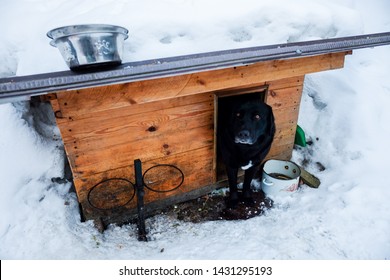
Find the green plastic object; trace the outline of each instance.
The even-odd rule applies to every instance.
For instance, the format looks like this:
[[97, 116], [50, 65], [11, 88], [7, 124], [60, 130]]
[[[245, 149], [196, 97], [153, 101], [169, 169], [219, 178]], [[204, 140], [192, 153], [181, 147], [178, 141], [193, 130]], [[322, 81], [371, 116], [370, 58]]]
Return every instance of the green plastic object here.
[[294, 144], [298, 145], [302, 147], [306, 147], [306, 140], [305, 133], [302, 128], [298, 125], [296, 131]]

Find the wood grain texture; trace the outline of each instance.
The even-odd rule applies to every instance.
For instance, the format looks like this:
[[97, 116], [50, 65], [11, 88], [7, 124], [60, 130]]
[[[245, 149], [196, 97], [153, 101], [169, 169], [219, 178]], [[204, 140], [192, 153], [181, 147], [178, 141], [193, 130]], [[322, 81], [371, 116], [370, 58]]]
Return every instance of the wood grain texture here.
[[98, 111], [103, 111], [111, 109], [124, 107], [178, 97], [238, 87], [244, 87], [264, 83], [271, 81], [294, 77], [326, 70], [342, 68], [344, 64], [345, 53], [336, 53], [316, 56], [293, 59], [269, 61], [257, 63], [250, 65], [244, 66], [184, 75], [143, 81], [138, 82], [71, 91], [58, 92], [57, 95], [60, 101], [59, 105], [64, 118], [73, 117]]

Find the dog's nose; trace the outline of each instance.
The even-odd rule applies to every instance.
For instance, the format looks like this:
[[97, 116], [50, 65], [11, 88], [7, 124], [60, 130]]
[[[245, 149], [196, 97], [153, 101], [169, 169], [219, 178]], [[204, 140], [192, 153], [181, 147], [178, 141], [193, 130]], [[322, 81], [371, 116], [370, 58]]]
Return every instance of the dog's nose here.
[[249, 138], [250, 134], [251, 133], [247, 130], [243, 130], [238, 133], [238, 137], [242, 139], [246, 139]]

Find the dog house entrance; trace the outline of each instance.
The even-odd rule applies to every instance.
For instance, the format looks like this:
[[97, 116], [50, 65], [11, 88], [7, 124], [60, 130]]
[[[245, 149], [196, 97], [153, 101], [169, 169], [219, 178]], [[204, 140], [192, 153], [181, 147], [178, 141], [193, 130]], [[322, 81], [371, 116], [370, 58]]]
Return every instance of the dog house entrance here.
[[[220, 124], [225, 121], [228, 121], [228, 117], [224, 109], [227, 105], [232, 103], [239, 96], [248, 95], [252, 98], [258, 98], [261, 102], [266, 102], [266, 99], [268, 87], [266, 86], [257, 87], [240, 89], [235, 89], [223, 91], [216, 92], [214, 96], [215, 115], [214, 116], [214, 134], [214, 149], [215, 153], [214, 157], [215, 161], [215, 177], [217, 182], [222, 181], [227, 179], [227, 175], [226, 173], [225, 166], [222, 161], [219, 153], [218, 144], [218, 133]], [[243, 171], [241, 169], [238, 176], [243, 175]]]

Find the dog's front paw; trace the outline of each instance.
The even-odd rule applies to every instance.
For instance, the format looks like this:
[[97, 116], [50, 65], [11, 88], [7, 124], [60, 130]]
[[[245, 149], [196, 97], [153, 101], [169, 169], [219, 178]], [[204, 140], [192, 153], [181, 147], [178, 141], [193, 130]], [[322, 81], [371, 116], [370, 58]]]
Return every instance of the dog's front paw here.
[[253, 207], [255, 204], [255, 202], [252, 196], [253, 194], [251, 190], [247, 191], [244, 191], [242, 196], [242, 200], [246, 206], [251, 207]]
[[227, 207], [231, 209], [235, 209], [237, 206], [239, 202], [238, 193], [236, 192], [232, 192], [231, 194], [230, 192], [227, 203]]
[[227, 203], [227, 207], [231, 209], [236, 209], [238, 205], [239, 201], [238, 199], [233, 199], [229, 198]]

